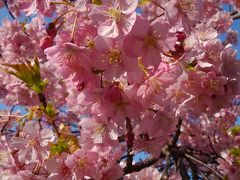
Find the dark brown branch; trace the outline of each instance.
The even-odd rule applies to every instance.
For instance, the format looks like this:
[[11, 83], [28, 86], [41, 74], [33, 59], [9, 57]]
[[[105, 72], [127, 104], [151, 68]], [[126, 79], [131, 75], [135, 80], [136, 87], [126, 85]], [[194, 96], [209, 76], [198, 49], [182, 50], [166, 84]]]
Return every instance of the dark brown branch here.
[[164, 12], [165, 10], [165, 8], [163, 7], [158, 3], [154, 0], [150, 0], [150, 2], [162, 9]]
[[180, 158], [179, 161], [177, 168], [179, 169], [181, 177], [185, 180], [190, 180], [190, 179], [186, 166], [183, 162], [183, 160], [184, 159]]
[[235, 20], [240, 19], [240, 12], [238, 11], [234, 11], [229, 15], [231, 15], [233, 20]]
[[179, 120], [177, 125], [176, 126], [177, 130], [174, 136], [172, 141], [171, 146], [176, 147], [179, 137], [181, 133], [182, 118], [179, 117]]
[[237, 12], [239, 11], [234, 11], [229, 14], [232, 16], [233, 16], [239, 13]]
[[[45, 95], [43, 93], [39, 93], [41, 94], [38, 94], [39, 100], [45, 109], [46, 109], [47, 105], [47, 101]], [[55, 120], [53, 120], [52, 125], [57, 135], [58, 137], [59, 135], [59, 133], [58, 128], [55, 122]]]
[[199, 172], [199, 175], [205, 180], [210, 180], [203, 174], [205, 173]]
[[147, 167], [149, 167], [155, 164], [159, 159], [160, 158], [153, 158], [139, 163], [137, 163], [130, 168], [124, 168], [124, 174], [129, 174], [134, 172], [138, 172], [143, 169]]
[[240, 19], [240, 13], [237, 14], [233, 16], [233, 20], [237, 20]]
[[197, 165], [193, 163], [193, 162], [188, 159], [187, 160], [190, 166], [192, 177], [193, 180], [198, 180], [199, 179], [198, 176], [198, 169]]
[[41, 93], [39, 94], [38, 95], [39, 100], [45, 109], [47, 106], [47, 101], [45, 95], [43, 93]]
[[126, 136], [127, 150], [127, 164], [126, 166], [129, 170], [132, 166], [133, 156], [133, 154], [131, 154], [132, 149], [133, 145], [134, 135], [132, 131], [131, 120], [128, 118], [126, 118], [126, 126], [127, 132]]
[[168, 179], [169, 177], [169, 171], [168, 173], [171, 163], [171, 156], [169, 152], [167, 150], [166, 161], [166, 165], [162, 174], [164, 174], [162, 176], [162, 180]]

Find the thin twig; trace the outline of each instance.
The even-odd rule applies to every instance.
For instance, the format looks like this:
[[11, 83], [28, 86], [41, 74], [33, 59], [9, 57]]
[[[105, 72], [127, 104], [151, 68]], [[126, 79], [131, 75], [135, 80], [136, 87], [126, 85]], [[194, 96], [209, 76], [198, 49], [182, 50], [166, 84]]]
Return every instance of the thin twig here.
[[160, 4], [153, 0], [150, 0], [150, 2], [161, 8], [164, 12], [165, 10], [165, 8], [160, 5]]
[[135, 172], [138, 172], [143, 169], [147, 167], [149, 167], [156, 163], [159, 159], [160, 158], [151, 158], [153, 159], [149, 159], [143, 162], [138, 163], [134, 164], [131, 168], [127, 169], [129, 168], [124, 168], [124, 173], [125, 175], [128, 174]]
[[185, 157], [199, 164], [200, 165], [201, 165], [207, 168], [213, 173], [221, 179], [224, 179], [224, 177], [218, 172], [210, 166], [196, 158], [188, 154], [185, 154]]
[[199, 172], [200, 176], [205, 180], [210, 180], [201, 172]]
[[166, 159], [166, 165], [164, 169], [162, 175], [162, 179], [161, 177], [162, 180], [170, 178], [169, 177], [169, 170], [171, 163], [171, 156], [169, 152], [167, 152]]
[[233, 21], [234, 20], [236, 20], [240, 19], [240, 13], [238, 11], [238, 13], [232, 16]]
[[12, 116], [11, 115], [15, 107], [15, 105], [13, 106], [12, 107], [9, 113], [7, 122], [4, 124], [1, 130], [1, 135], [3, 133], [9, 122]]
[[38, 95], [39, 100], [45, 109], [47, 106], [47, 101], [45, 95], [43, 93], [41, 93], [39, 94]]
[[130, 118], [126, 118], [126, 126], [127, 132], [126, 136], [127, 140], [126, 138], [127, 146], [127, 163], [126, 168], [130, 169], [132, 167], [133, 155], [132, 153], [131, 155], [131, 151], [133, 146], [133, 138], [134, 136], [132, 130], [131, 122]]
[[177, 125], [176, 126], [177, 130], [172, 141], [171, 146], [172, 146], [176, 147], [179, 137], [181, 134], [181, 128], [182, 122], [182, 118], [179, 117], [179, 120]]

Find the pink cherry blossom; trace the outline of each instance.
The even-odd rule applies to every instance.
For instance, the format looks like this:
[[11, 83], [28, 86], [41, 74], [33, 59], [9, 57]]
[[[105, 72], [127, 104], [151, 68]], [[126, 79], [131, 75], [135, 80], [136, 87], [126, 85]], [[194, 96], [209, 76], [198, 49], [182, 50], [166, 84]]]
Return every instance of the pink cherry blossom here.
[[124, 46], [126, 53], [130, 56], [137, 57], [141, 56], [143, 64], [147, 66], [151, 65], [158, 66], [161, 61], [161, 53], [163, 53], [167, 52], [173, 48], [177, 39], [174, 34], [170, 33], [169, 30], [169, 26], [167, 22], [163, 19], [160, 18], [151, 23], [151, 22], [147, 20], [140, 17], [138, 17], [133, 29], [129, 35], [124, 41]]
[[121, 0], [9, 0], [0, 1], [0, 5], [11, 17], [2, 21], [0, 29], [0, 179], [16, 180], [43, 179], [53, 180], [62, 179], [70, 180], [91, 179], [101, 180], [124, 179], [167, 179], [171, 180], [190, 179], [239, 179], [240, 151], [240, 127], [238, 122], [240, 111], [240, 63], [238, 55], [237, 33], [231, 29], [240, 15], [240, 3], [236, 0]]
[[99, 26], [98, 31], [99, 35], [108, 37], [113, 38], [117, 37], [120, 33], [121, 34], [127, 35], [131, 30], [135, 22], [136, 18], [136, 14], [135, 10], [136, 10], [138, 4], [138, 0], [133, 0], [119, 1], [111, 0], [109, 1], [103, 0], [103, 5], [97, 6], [92, 9], [90, 13], [90, 17], [95, 20], [101, 20], [105, 22]]
[[116, 126], [112, 123], [102, 117], [96, 117], [96, 119], [87, 119], [89, 118], [83, 119], [80, 123], [81, 128], [82, 126], [83, 132], [84, 133], [88, 133], [89, 137], [90, 135], [93, 140], [93, 143], [97, 144], [101, 144], [104, 142], [107, 144], [112, 144], [114, 140], [115, 141], [116, 141], [118, 137]]
[[74, 174], [75, 172], [75, 174], [78, 179], [82, 179], [86, 176], [94, 178], [97, 178], [97, 169], [96, 164], [98, 160], [98, 154], [94, 152], [86, 150], [80, 150], [82, 149], [78, 150], [71, 155], [65, 160], [65, 165], [66, 163], [67, 167], [71, 169]]
[[[83, 51], [81, 54], [81, 48], [76, 45], [72, 43], [67, 43], [63, 45], [57, 45], [50, 47], [44, 50], [47, 56], [47, 59], [54, 63], [58, 63], [61, 67], [61, 71], [64, 77], [66, 77], [70, 76], [71, 73], [72, 75], [72, 71], [77, 72], [87, 73], [86, 70], [88, 70], [86, 66], [89, 64], [87, 56], [86, 56]], [[60, 49], [60, 54], [59, 52]]]
[[55, 159], [49, 159], [46, 164], [49, 172], [52, 173], [48, 179], [52, 180], [56, 180], [60, 178], [63, 178], [67, 180], [71, 180], [72, 178], [71, 168], [67, 167], [64, 161], [66, 160], [67, 156], [67, 154], [66, 153], [62, 153], [61, 156]]
[[204, 89], [205, 89], [207, 94], [210, 95], [214, 95], [212, 94], [219, 95], [223, 95], [225, 90], [224, 89], [224, 85], [228, 82], [226, 77], [218, 76], [213, 72], [209, 72], [207, 75], [207, 77], [203, 79], [203, 82], [201, 84]]
[[29, 16], [35, 13], [43, 13], [47, 11], [50, 7], [50, 1], [52, 0], [46, 0], [42, 1], [38, 0], [32, 0], [30, 1], [22, 0], [22, 3], [23, 9], [26, 13], [27, 16]]
[[32, 121], [27, 123], [26, 124], [23, 129], [23, 133], [22, 137], [14, 137], [11, 139], [11, 143], [12, 147], [18, 150], [18, 158], [20, 162], [33, 163], [31, 162], [44, 161], [47, 157], [48, 159], [49, 152], [48, 147], [48, 143], [53, 141], [54, 140], [54, 136], [53, 131], [49, 129], [45, 129], [41, 130], [37, 122]]

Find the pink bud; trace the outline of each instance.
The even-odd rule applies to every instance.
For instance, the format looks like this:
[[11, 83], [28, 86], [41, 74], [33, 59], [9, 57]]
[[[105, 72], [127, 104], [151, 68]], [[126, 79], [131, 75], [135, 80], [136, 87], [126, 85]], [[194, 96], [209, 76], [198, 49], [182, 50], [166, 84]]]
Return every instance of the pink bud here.
[[183, 42], [186, 38], [186, 34], [184, 32], [178, 31], [177, 30], [176, 35], [177, 37], [179, 42]]
[[54, 42], [53, 43], [53, 38], [50, 36], [47, 36], [43, 37], [40, 41], [40, 47], [43, 51], [44, 50], [49, 47], [53, 46]]

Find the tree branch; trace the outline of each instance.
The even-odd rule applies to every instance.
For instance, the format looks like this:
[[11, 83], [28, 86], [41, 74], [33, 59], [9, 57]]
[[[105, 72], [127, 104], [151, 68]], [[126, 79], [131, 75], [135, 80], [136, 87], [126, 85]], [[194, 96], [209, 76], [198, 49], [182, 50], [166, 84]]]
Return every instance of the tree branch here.
[[12, 106], [11, 111], [10, 109], [8, 121], [4, 124], [1, 130], [1, 135], [3, 133], [9, 122], [11, 118], [11, 115], [15, 107], [15, 106], [16, 105]]
[[200, 165], [201, 165], [207, 168], [208, 169], [218, 177], [221, 179], [224, 179], [224, 177], [218, 172], [210, 166], [196, 158], [188, 154], [185, 154], [185, 157], [199, 164]]
[[130, 118], [127, 117], [126, 120], [126, 126], [127, 132], [126, 136], [127, 150], [127, 164], [126, 166], [129, 170], [132, 166], [133, 156], [133, 154], [131, 154], [132, 149], [133, 145], [134, 135], [132, 131], [131, 121]]
[[177, 125], [176, 126], [177, 130], [172, 141], [171, 146], [176, 147], [179, 137], [181, 133], [182, 118], [179, 117], [179, 120]]
[[[47, 105], [47, 101], [45, 95], [43, 93], [39, 93], [41, 94], [38, 94], [39, 100], [45, 109], [46, 109]], [[52, 125], [57, 135], [58, 137], [59, 135], [59, 133], [58, 128], [55, 122], [55, 120], [53, 120], [52, 123]]]
[[137, 163], [130, 168], [124, 168], [124, 175], [129, 174], [134, 172], [138, 172], [143, 169], [147, 167], [149, 167], [155, 164], [160, 158], [151, 158], [153, 159], [149, 159], [145, 161], [138, 163]]

